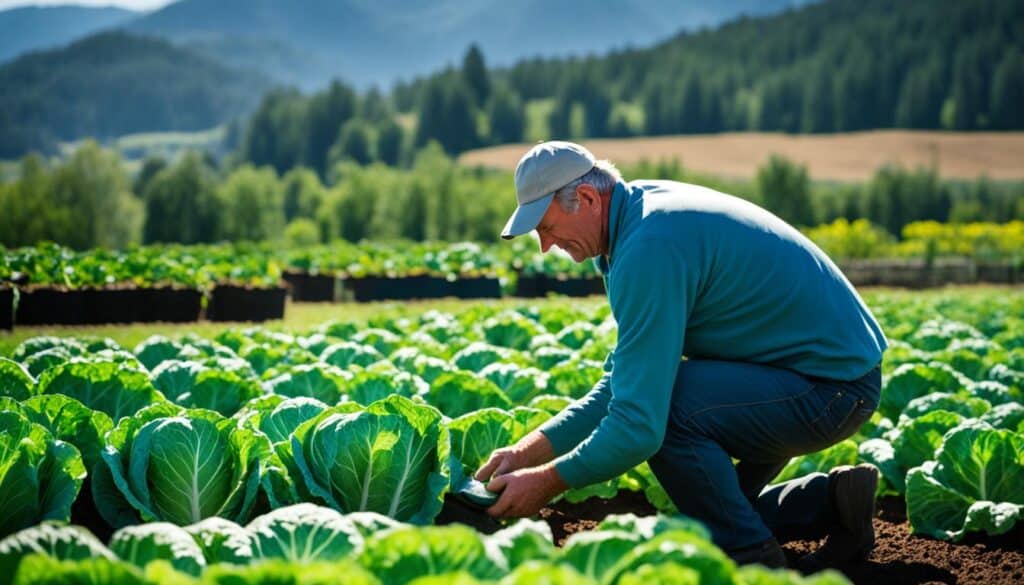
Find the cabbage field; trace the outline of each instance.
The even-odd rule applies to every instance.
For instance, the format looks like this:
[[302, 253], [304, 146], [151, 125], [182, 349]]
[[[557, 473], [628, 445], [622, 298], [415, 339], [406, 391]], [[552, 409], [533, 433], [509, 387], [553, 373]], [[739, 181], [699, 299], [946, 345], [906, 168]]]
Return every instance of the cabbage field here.
[[[566, 493], [554, 508], [623, 500], [639, 502], [632, 514], [609, 515], [563, 538], [551, 526], [552, 515], [507, 524], [491, 534], [446, 521], [454, 486], [480, 466], [492, 450], [514, 442], [590, 389], [615, 343], [616, 326], [605, 303], [566, 301], [525, 305], [466, 303], [451, 312], [405, 306], [373, 312], [366, 320], [334, 320], [311, 328], [235, 327], [201, 337], [180, 326], [136, 343], [89, 335], [29, 337], [0, 359], [0, 583], [646, 583], [845, 583], [837, 571], [809, 577], [736, 565], [712, 544], [700, 523], [680, 517], [645, 463], [613, 481]], [[778, 481], [844, 464], [871, 462], [881, 469], [880, 502], [898, 502], [916, 542], [941, 542], [945, 547], [1021, 538], [1005, 582], [1019, 581], [1024, 545], [1024, 296], [1015, 291], [921, 294], [875, 292], [866, 297], [892, 343], [883, 363], [884, 385], [880, 410], [855, 436], [819, 453], [793, 459]]]

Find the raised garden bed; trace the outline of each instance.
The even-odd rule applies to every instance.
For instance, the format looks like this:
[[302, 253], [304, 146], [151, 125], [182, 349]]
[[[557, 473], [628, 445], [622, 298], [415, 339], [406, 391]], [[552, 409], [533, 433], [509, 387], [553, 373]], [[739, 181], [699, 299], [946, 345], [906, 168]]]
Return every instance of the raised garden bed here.
[[501, 291], [499, 279], [491, 277], [478, 277], [462, 278], [451, 281], [441, 277], [426, 275], [391, 277], [372, 276], [342, 279], [343, 297], [358, 302], [366, 302], [390, 300], [409, 300], [453, 297], [465, 299], [482, 298], [501, 298]]
[[342, 284], [345, 296], [357, 302], [368, 302], [386, 300], [404, 300], [438, 298], [443, 298], [447, 283], [443, 278], [424, 275], [412, 276], [391, 278], [378, 276], [371, 276], [343, 279]]
[[491, 277], [474, 277], [470, 278], [461, 278], [448, 283], [450, 294], [445, 296], [453, 296], [457, 298], [464, 299], [501, 298], [502, 294], [499, 279]]
[[201, 309], [202, 294], [197, 290], [168, 287], [142, 288], [127, 287], [96, 289], [66, 289], [43, 287], [37, 288], [27, 287], [20, 290], [20, 296], [14, 319], [15, 323], [20, 326], [41, 325], [89, 325], [119, 323], [158, 322], [190, 322], [198, 320]]
[[881, 259], [849, 260], [840, 263], [840, 268], [854, 286], [885, 286], [918, 289], [948, 285], [981, 283], [1002, 284], [1014, 284], [1024, 279], [1021, 269], [1010, 262], [977, 262], [968, 258], [938, 258], [929, 263], [924, 258], [909, 258], [905, 259]]
[[318, 274], [312, 274], [307, 272], [293, 271], [286, 271], [282, 277], [287, 284], [292, 300], [296, 302], [332, 302], [337, 300], [337, 279], [334, 275]]
[[13, 289], [0, 287], [0, 330], [11, 330], [13, 327]]
[[202, 294], [199, 290], [168, 287], [146, 289], [146, 302], [141, 304], [137, 318], [138, 322], [152, 322], [156, 321], [180, 323], [198, 321], [201, 313], [202, 305]]
[[604, 280], [599, 277], [578, 278], [574, 277], [555, 277], [542, 274], [534, 275], [522, 275], [518, 277], [514, 296], [529, 298], [546, 296], [550, 294], [563, 295], [573, 297], [582, 297], [594, 295], [605, 295]]
[[31, 325], [63, 324], [70, 325], [83, 324], [84, 315], [83, 304], [84, 296], [79, 290], [66, 290], [54, 288], [38, 288], [26, 287], [19, 290], [20, 296], [16, 309], [14, 321], [18, 326]]
[[230, 285], [217, 285], [211, 292], [206, 316], [209, 321], [236, 321], [259, 322], [269, 320], [282, 319], [284, 315], [287, 290], [284, 286], [265, 288]]

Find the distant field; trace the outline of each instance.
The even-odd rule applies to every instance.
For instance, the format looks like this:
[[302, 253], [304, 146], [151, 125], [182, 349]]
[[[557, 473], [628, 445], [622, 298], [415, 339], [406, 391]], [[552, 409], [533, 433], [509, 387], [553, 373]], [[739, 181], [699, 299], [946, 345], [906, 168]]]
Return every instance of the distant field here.
[[[857, 181], [868, 178], [882, 165], [893, 162], [911, 167], [935, 165], [943, 178], [972, 179], [984, 174], [993, 179], [1002, 180], [1024, 179], [1024, 132], [996, 133], [954, 133], [930, 131], [884, 131], [815, 135], [791, 135], [772, 133], [727, 133], [723, 134], [586, 140], [582, 142], [598, 156], [620, 163], [677, 158], [688, 169], [719, 176], [746, 179], [754, 177], [757, 169], [773, 152], [807, 165], [811, 178], [816, 180]], [[462, 154], [459, 162], [512, 169], [529, 145], [517, 144], [475, 150]]]

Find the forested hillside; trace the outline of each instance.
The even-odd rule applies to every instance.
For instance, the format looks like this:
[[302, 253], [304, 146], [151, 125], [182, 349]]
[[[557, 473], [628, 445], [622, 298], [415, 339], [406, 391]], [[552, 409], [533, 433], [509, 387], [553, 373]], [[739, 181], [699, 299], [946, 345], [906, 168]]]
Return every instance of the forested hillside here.
[[28, 51], [45, 49], [62, 45], [97, 31], [119, 25], [138, 15], [135, 11], [109, 6], [99, 7], [66, 5], [62, 6], [25, 6], [0, 11], [0, 63], [14, 58]]
[[341, 83], [315, 95], [277, 93], [267, 98], [249, 122], [242, 142], [241, 157], [257, 164], [271, 164], [281, 172], [298, 163], [323, 171], [329, 158], [396, 161], [395, 142], [412, 151], [434, 140], [452, 154], [484, 145], [550, 138], [612, 137], [756, 130], [813, 133], [885, 128], [969, 130], [1024, 130], [1024, 4], [1016, 0], [949, 2], [942, 0], [905, 0], [894, 11], [892, 0], [834, 0], [767, 18], [742, 19], [714, 30], [683, 34], [654, 48], [623, 51], [582, 59], [533, 59], [509, 68], [487, 68], [484, 52], [472, 46], [460, 65], [395, 89], [390, 96], [362, 94]]
[[429, 74], [457, 60], [470, 44], [477, 43], [495, 63], [510, 65], [523, 58], [540, 55], [548, 57], [603, 53], [616, 48], [649, 46], [683, 30], [714, 26], [743, 14], [771, 14], [808, 0], [603, 0], [597, 4], [591, 0], [434, 0], [428, 3], [417, 0], [181, 0], [125, 25], [129, 31], [159, 36], [200, 51], [230, 65], [251, 67], [277, 80], [306, 90], [323, 88], [334, 78], [340, 79], [359, 88], [388, 87], [397, 80]]
[[115, 32], [97, 34], [58, 50], [32, 53], [0, 67], [0, 158], [12, 158], [30, 150], [53, 151], [56, 142], [90, 136], [100, 138], [157, 130], [197, 130], [209, 128], [235, 116], [241, 116], [253, 108], [269, 83], [257, 75], [231, 69], [190, 51], [175, 47], [164, 41]]

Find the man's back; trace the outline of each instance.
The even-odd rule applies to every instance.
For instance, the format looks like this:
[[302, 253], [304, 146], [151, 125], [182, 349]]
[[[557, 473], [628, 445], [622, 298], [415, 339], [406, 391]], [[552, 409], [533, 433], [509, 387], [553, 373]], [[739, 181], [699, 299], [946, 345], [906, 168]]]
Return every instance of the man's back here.
[[773, 365], [816, 376], [838, 379], [855, 379], [877, 365], [887, 344], [881, 330], [859, 296], [832, 261], [800, 232], [767, 211], [747, 201], [695, 185], [666, 181], [633, 181], [614, 191], [609, 221], [610, 261], [608, 280], [613, 308], [615, 303], [617, 273], [628, 272], [628, 279], [651, 277], [650, 295], [672, 295], [677, 293], [657, 286], [656, 274], [639, 274], [615, 263], [625, 250], [641, 246], [657, 255], [660, 245], [674, 252], [665, 256], [667, 261], [682, 261], [695, 284], [685, 328], [683, 354], [691, 358], [735, 360]]

